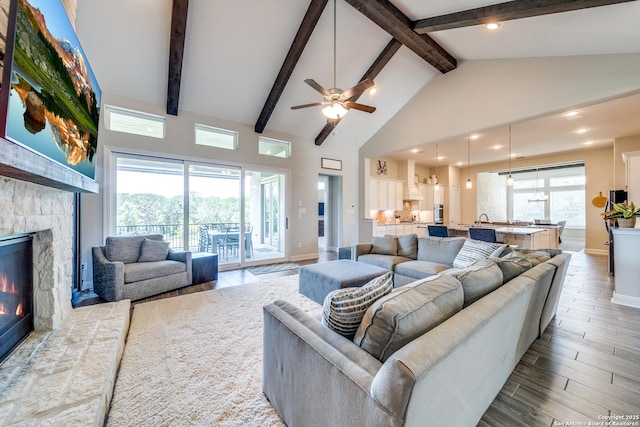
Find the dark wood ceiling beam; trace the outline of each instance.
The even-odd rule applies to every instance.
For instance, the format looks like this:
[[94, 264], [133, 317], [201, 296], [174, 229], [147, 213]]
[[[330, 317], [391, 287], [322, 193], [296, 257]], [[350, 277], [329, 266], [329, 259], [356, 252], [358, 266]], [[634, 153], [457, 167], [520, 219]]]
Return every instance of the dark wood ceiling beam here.
[[186, 34], [188, 7], [189, 0], [173, 0], [169, 59], [168, 81], [167, 104], [167, 114], [174, 115], [178, 115], [179, 98], [184, 51], [184, 46]]
[[419, 20], [415, 22], [413, 29], [418, 33], [423, 34], [431, 32], [485, 24], [492, 22], [499, 22], [570, 11], [634, 1], [633, 0], [515, 0], [502, 3]]
[[391, 36], [410, 49], [438, 70], [443, 73], [453, 70], [457, 67], [457, 62], [455, 58], [447, 52], [432, 39], [425, 35], [417, 34], [413, 29], [414, 23], [387, 0], [345, 0], [353, 7], [390, 34]]
[[[377, 76], [387, 64], [402, 45], [398, 40], [392, 39], [386, 46], [369, 68], [363, 75], [360, 81], [367, 79], [374, 80]], [[330, 123], [327, 123], [315, 139], [315, 145], [321, 145], [331, 133], [342, 119], [338, 119]], [[349, 100], [355, 101], [359, 98], [361, 94], [354, 96]]]
[[311, 0], [310, 4], [296, 35], [264, 105], [255, 126], [255, 132], [259, 134], [263, 132], [272, 113], [275, 108], [278, 101], [283, 92], [288, 81], [320, 17], [329, 0]]

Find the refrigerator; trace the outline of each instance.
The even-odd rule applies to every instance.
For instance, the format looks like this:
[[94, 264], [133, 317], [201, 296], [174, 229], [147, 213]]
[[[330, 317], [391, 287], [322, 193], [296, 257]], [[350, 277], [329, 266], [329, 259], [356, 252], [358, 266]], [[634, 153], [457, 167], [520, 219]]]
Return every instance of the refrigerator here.
[[[614, 274], [614, 247], [613, 234], [611, 230], [611, 226], [610, 221], [604, 220], [608, 233], [608, 241], [604, 244], [608, 246], [608, 269], [609, 273]], [[613, 204], [622, 202], [626, 201], [628, 196], [627, 191], [623, 190], [610, 190], [605, 208], [605, 212], [613, 209]]]

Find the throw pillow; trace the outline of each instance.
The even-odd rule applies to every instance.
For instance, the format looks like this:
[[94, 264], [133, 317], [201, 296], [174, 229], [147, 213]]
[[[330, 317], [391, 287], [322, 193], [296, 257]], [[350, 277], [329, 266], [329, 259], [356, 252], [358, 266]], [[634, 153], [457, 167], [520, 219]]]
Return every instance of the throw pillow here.
[[531, 260], [521, 257], [506, 257], [504, 258], [491, 258], [501, 270], [503, 274], [503, 283], [507, 282], [533, 267]]
[[440, 238], [442, 237], [425, 236], [427, 237], [420, 237], [418, 241], [418, 260], [450, 265], [451, 265], [456, 256], [462, 247], [466, 239], [462, 237]]
[[499, 243], [493, 243], [471, 239], [467, 239], [456, 256], [452, 264], [454, 268], [464, 268], [481, 259], [485, 259], [492, 255], [503, 244]]
[[463, 305], [463, 292], [461, 283], [453, 277], [437, 275], [411, 283], [396, 289], [392, 292], [376, 301], [367, 311], [354, 337], [354, 343], [382, 362], [386, 360], [396, 351], [419, 336], [425, 333], [443, 322], [461, 309]]
[[370, 253], [373, 254], [390, 255], [395, 256], [397, 255], [398, 241], [397, 237], [393, 236], [385, 236], [383, 237], [377, 236], [372, 238], [372, 245]]
[[415, 260], [417, 258], [418, 246], [418, 238], [416, 234], [409, 234], [397, 238], [398, 246], [397, 251], [397, 255], [400, 256], [413, 259]]
[[498, 288], [504, 283], [502, 271], [493, 260], [486, 259], [482, 259], [463, 269], [453, 269], [445, 271], [444, 274], [452, 276], [461, 282], [464, 294], [464, 307], [469, 305]]
[[366, 310], [378, 299], [390, 293], [393, 289], [393, 273], [389, 272], [370, 281], [362, 287], [345, 288], [332, 291], [326, 296], [323, 304], [322, 321], [326, 326], [349, 339], [352, 339], [361, 322]]
[[140, 250], [140, 255], [137, 262], [146, 262], [161, 261], [166, 259], [169, 251], [169, 242], [156, 240], [144, 239], [142, 242]]

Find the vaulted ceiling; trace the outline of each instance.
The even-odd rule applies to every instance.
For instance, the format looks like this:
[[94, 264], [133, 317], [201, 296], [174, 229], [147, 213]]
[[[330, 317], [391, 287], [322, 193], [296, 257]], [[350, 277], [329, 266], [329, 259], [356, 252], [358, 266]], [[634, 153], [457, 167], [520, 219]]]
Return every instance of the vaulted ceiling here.
[[[310, 78], [330, 89], [333, 78], [333, 9], [331, 0], [245, 0], [237, 2], [214, 0], [113, 0], [102, 2], [78, 0], [77, 27], [82, 43], [104, 92], [163, 106], [170, 115], [186, 111], [250, 125], [259, 132], [292, 134], [313, 141], [331, 143], [333, 127], [328, 128], [319, 108], [291, 111], [290, 106], [319, 101], [321, 96], [303, 81]], [[351, 111], [334, 130], [341, 140], [359, 146], [369, 138], [433, 77], [455, 68], [456, 63], [467, 60], [640, 52], [640, 28], [637, 24], [640, 8], [639, 1], [567, 0], [512, 1], [500, 4], [491, 1], [453, 0], [445, 2], [427, 2], [419, 0], [337, 0], [337, 87], [349, 88], [367, 76], [374, 76], [378, 91], [376, 95], [363, 94], [359, 101], [377, 107], [375, 114]], [[502, 26], [491, 33], [481, 23], [491, 20], [498, 15]]]

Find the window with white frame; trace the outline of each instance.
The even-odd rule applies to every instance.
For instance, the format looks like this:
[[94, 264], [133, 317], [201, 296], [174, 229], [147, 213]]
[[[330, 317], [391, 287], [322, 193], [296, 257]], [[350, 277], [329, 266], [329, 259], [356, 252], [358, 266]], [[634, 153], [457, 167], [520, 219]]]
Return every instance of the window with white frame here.
[[126, 133], [162, 139], [165, 137], [165, 125], [166, 121], [165, 117], [149, 113], [127, 109], [110, 105], [104, 105], [105, 116], [105, 128], [111, 131], [121, 132]]
[[291, 158], [291, 143], [286, 141], [263, 137], [259, 137], [259, 154], [264, 155], [283, 158]]
[[586, 224], [585, 187], [585, 172], [583, 164], [572, 166], [550, 167], [514, 173], [514, 184], [510, 192], [512, 196], [508, 198], [513, 220], [533, 222], [537, 219], [544, 219], [556, 224], [560, 220], [567, 220], [566, 227], [584, 229]]
[[237, 150], [238, 146], [238, 134], [237, 132], [200, 124], [195, 124], [195, 143], [198, 145], [202, 145], [230, 150]]

